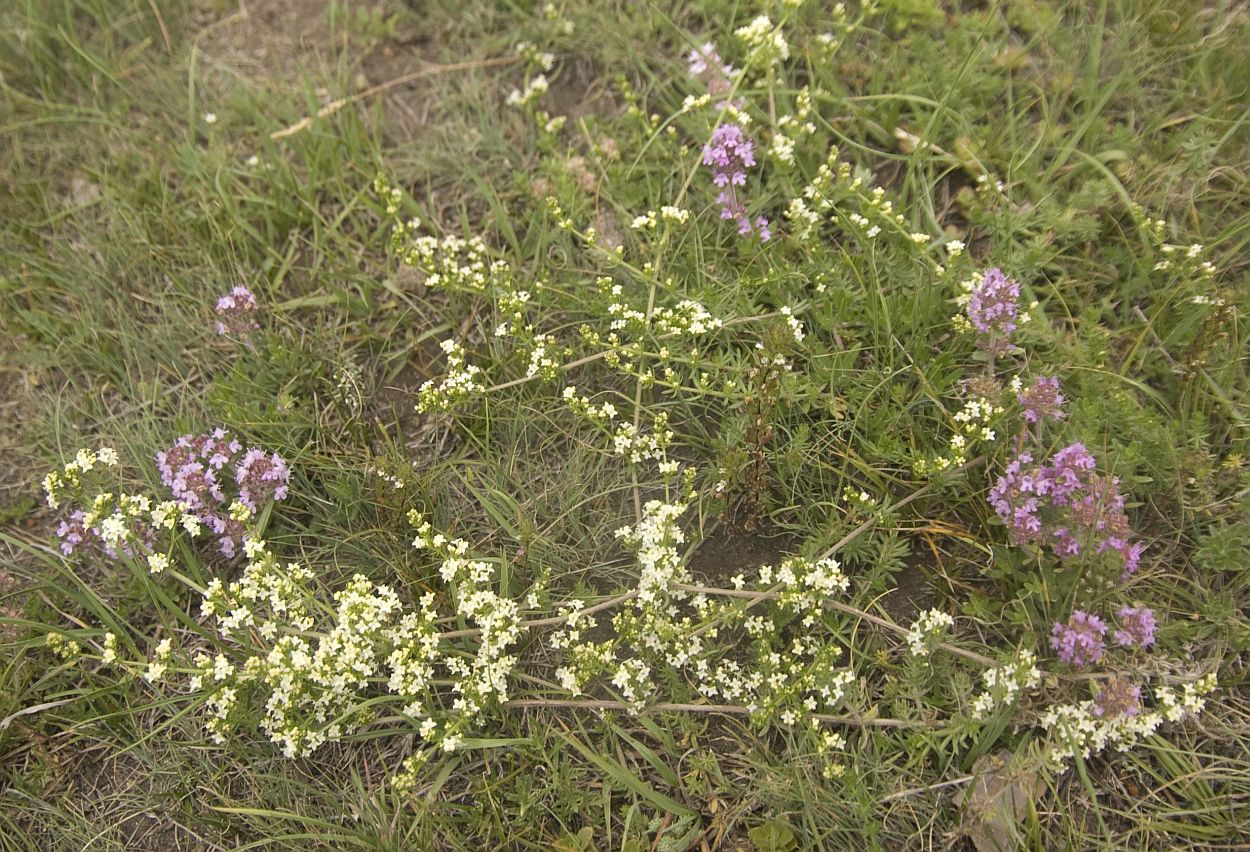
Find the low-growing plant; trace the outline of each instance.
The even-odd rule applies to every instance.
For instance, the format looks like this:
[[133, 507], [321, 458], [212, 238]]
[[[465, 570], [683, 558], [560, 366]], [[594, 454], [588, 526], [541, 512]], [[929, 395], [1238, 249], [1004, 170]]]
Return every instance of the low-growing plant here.
[[[691, 720], [739, 719], [755, 734], [750, 750], [870, 811], [883, 773], [923, 770], [931, 791], [973, 781], [972, 810], [1000, 755], [1024, 778], [1074, 776], [1088, 787], [1088, 763], [1108, 751], [1166, 753], [1220, 693], [1225, 627], [1159, 590], [1193, 565], [1230, 578], [1244, 559], [1244, 522], [1214, 512], [1184, 555], [1158, 524], [1174, 491], [1202, 490], [1231, 503], [1245, 479], [1236, 457], [1190, 476], [1153, 450], [1170, 439], [1157, 414], [1134, 401], [1168, 382], [1202, 381], [1238, 362], [1240, 304], [1203, 245], [1124, 198], [1089, 189], [1087, 210], [1054, 213], [1046, 235], [1029, 235], [1015, 185], [958, 138], [840, 123], [852, 102], [830, 73], [862, 39], [941, 21], [932, 3], [838, 5], [824, 17], [798, 2], [774, 2], [718, 41], [677, 31], [667, 77], [646, 88], [620, 77], [605, 114], [555, 115], [573, 23], [549, 3], [515, 45], [517, 78], [501, 101], [537, 152], [531, 171], [513, 176], [515, 193], [448, 214], [386, 168], [360, 182], [349, 210], [383, 236], [386, 292], [403, 301], [419, 289], [442, 316], [404, 348], [431, 362], [407, 403], [420, 440], [366, 448], [368, 387], [381, 384], [363, 346], [319, 366], [279, 319], [321, 297], [284, 304], [240, 284], [203, 302], [216, 350], [215, 420], [183, 422], [145, 456], [104, 445], [79, 450], [43, 480], [48, 508], [57, 514], [58, 558], [75, 591], [37, 631], [67, 669], [145, 692], [162, 713], [196, 719], [209, 754], [258, 739], [297, 762], [345, 743], [391, 740], [388, 793], [405, 806], [446, 783], [455, 755], [536, 748], [515, 734], [537, 715], [562, 720], [549, 734], [640, 798], [621, 816], [622, 834], [681, 849], [700, 836], [696, 814], [585, 747], [570, 732], [593, 720], [673, 787], [719, 770], [691, 732]], [[1082, 267], [1047, 253], [1052, 241], [1094, 239], [1104, 226], [1136, 236], [1134, 315], [1109, 296], [1071, 297]], [[296, 409], [348, 427], [334, 460], [258, 436]], [[923, 160], [936, 165], [968, 228], [944, 226], [910, 170]], [[127, 577], [145, 598], [141, 618], [94, 590], [101, 577]], [[906, 154], [893, 169], [870, 157], [858, 133], [880, 131]], [[796, 841], [785, 822], [764, 822], [749, 834], [759, 848], [790, 848]], [[1137, 342], [1116, 340], [1119, 374], [1106, 358], [1117, 323], [1144, 322]], [[687, 755], [681, 777], [643, 739]], [[589, 848], [591, 840], [570, 829], [560, 848]], [[1240, 402], [1222, 400], [1230, 422], [1243, 424]], [[734, 559], [747, 541], [768, 555]]]
[[[705, 86], [665, 122], [631, 107], [631, 116], [672, 161], [672, 195], [632, 218], [633, 238], [605, 245], [578, 200], [547, 196], [548, 220], [585, 264], [574, 276], [518, 268], [496, 255], [482, 235], [437, 237], [400, 213], [408, 201], [385, 177], [376, 181], [398, 263], [415, 268], [465, 316], [490, 321], [481, 340], [443, 340], [447, 372], [420, 388], [415, 407], [471, 440], [491, 442], [493, 410], [524, 409], [628, 471], [635, 518], [615, 533], [635, 561], [635, 584], [608, 596], [570, 594], [555, 578], [508, 576], [505, 557], [441, 530], [417, 507], [409, 515], [427, 573], [422, 595], [357, 574], [337, 590], [265, 543], [268, 498], [285, 496], [289, 473], [279, 456], [242, 448], [223, 431], [180, 438], [156, 459], [172, 500], [89, 487], [96, 466], [119, 464], [113, 449], [86, 450], [45, 482], [50, 507], [72, 512], [61, 526], [62, 553], [78, 558], [97, 540], [108, 557], [147, 566], [177, 607], [180, 584], [200, 597], [199, 615], [156, 643], [149, 659], [122, 654], [117, 634], [102, 627], [48, 633], [57, 649], [188, 696], [216, 741], [259, 728], [293, 758], [373, 728], [416, 731], [423, 745], [396, 770], [395, 785], [410, 788], [430, 752], [470, 748], [513, 708], [738, 714], [792, 733], [791, 747], [839, 777], [854, 765], [855, 737], [872, 735], [875, 749], [907, 749], [884, 732], [931, 728], [958, 742], [978, 739], [988, 725], [1057, 770], [1112, 745], [1123, 749], [1201, 706], [1215, 685], [1212, 665], [1154, 650], [1157, 615], [1122, 587], [1147, 557], [1132, 530], [1121, 485], [1080, 442], [1064, 443], [1063, 363], [1026, 360], [1032, 327], [1048, 325], [1040, 279], [1025, 303], [1023, 285], [996, 267], [978, 272], [961, 242], [916, 228], [884, 189], [840, 156], [813, 109], [828, 93], [788, 85], [786, 23], [761, 16], [736, 32], [743, 69], [725, 65], [711, 43], [690, 53], [690, 88]], [[904, 315], [911, 313], [887, 345], [910, 353], [946, 340], [939, 370], [906, 359], [924, 390], [909, 416], [896, 413], [880, 446], [843, 449], [856, 457], [819, 491], [804, 481], [793, 496], [826, 505], [821, 534], [746, 576], [699, 578], [689, 568], [692, 519], [742, 516], [749, 530], [776, 516], [772, 461], [787, 451], [777, 435], [801, 429], [840, 432], [828, 404], [853, 384], [857, 368], [838, 332], [859, 314]], [[1012, 616], [994, 632], [961, 614], [955, 599], [905, 625], [865, 611], [847, 545], [881, 535], [917, 500], [977, 491], [981, 466], [990, 472], [989, 501], [1002, 527], [996, 546], [1022, 549], [1015, 571], [1032, 573], [1001, 605]], [[949, 655], [969, 676], [931, 681], [880, 716], [880, 679], [854, 637], [861, 622], [895, 639], [878, 653], [897, 658]], [[257, 329], [255, 297], [239, 286], [217, 302], [218, 333], [244, 337]], [[707, 455], [706, 434], [738, 434], [744, 462], [732, 476]], [[225, 562], [205, 572], [183, 559], [206, 526], [218, 537]], [[534, 111], [544, 91], [538, 75], [510, 103]], [[1196, 245], [1183, 253], [1186, 274], [1211, 275]], [[216, 474], [232, 464], [239, 497], [229, 505]], [[780, 234], [758, 209], [785, 206]], [[950, 330], [935, 319], [949, 303], [961, 308]], [[633, 166], [606, 162], [608, 185]], [[1164, 244], [1160, 272], [1173, 269], [1175, 250]], [[551, 117], [534, 113], [544, 133], [558, 137]], [[892, 470], [885, 488], [867, 472]]]

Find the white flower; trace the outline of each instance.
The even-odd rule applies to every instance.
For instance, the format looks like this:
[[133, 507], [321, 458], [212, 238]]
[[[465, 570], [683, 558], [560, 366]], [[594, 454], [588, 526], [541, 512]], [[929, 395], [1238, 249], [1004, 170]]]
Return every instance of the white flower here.
[[113, 632], [107, 632], [104, 637], [102, 655], [101, 659], [103, 663], [107, 664], [115, 662], [117, 658], [118, 648], [118, 638]]

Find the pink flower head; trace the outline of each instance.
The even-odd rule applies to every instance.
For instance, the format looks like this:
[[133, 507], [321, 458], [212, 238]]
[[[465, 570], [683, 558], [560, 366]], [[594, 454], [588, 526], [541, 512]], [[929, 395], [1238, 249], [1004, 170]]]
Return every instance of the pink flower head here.
[[206, 518], [207, 525], [217, 537], [220, 551], [227, 558], [233, 558], [236, 554], [246, 531], [246, 527], [243, 523], [228, 516], [213, 515]]
[[196, 461], [185, 464], [174, 473], [169, 486], [174, 498], [190, 509], [196, 511], [208, 510], [225, 499], [219, 483], [213, 471], [205, 467], [202, 463]]
[[1011, 461], [990, 491], [989, 502], [1009, 529], [1013, 543], [1018, 545], [1030, 543], [1037, 540], [1042, 530], [1040, 492], [1037, 487], [1037, 471], [1031, 467], [1033, 460], [1031, 453], [1023, 452]]
[[1057, 451], [1046, 464], [1035, 465], [1031, 454], [1023, 451], [1007, 465], [988, 495], [989, 502], [1008, 529], [1013, 543], [1017, 545], [1048, 543], [1054, 553], [1064, 559], [1076, 557], [1090, 549], [1097, 555], [1114, 552], [1119, 558], [1122, 580], [1138, 569], [1143, 546], [1134, 540], [1116, 478], [1096, 475], [1096, 461], [1082, 443], [1074, 443]]
[[61, 521], [56, 532], [61, 541], [60, 550], [63, 555], [68, 556], [72, 554], [76, 548], [82, 547], [94, 535], [93, 531], [84, 526], [85, 510], [76, 510], [65, 520]]
[[[708, 94], [714, 97], [723, 97], [732, 90], [732, 77], [734, 70], [731, 65], [723, 62], [713, 43], [707, 42], [700, 48], [691, 51], [687, 57], [690, 75], [706, 85]], [[723, 101], [716, 105], [722, 110], [727, 104]]]
[[236, 481], [238, 485], [240, 501], [254, 511], [258, 510], [260, 504], [269, 499], [282, 500], [287, 496], [290, 471], [285, 461], [276, 453], [266, 456], [265, 452], [255, 447], [247, 451], [237, 468]]
[[1062, 406], [1065, 400], [1060, 392], [1058, 379], [1054, 377], [1039, 377], [1032, 385], [1019, 393], [1017, 398], [1023, 408], [1022, 416], [1027, 422], [1035, 423], [1044, 418], [1057, 420], [1063, 418]]
[[1017, 328], [1020, 288], [1017, 282], [1006, 277], [1000, 269], [992, 268], [985, 273], [981, 280], [972, 290], [967, 307], [967, 318], [982, 337], [978, 344], [995, 355], [1010, 351], [1009, 335]]
[[1105, 646], [1104, 638], [1107, 628], [1101, 619], [1096, 616], [1074, 609], [1066, 625], [1055, 622], [1052, 631], [1052, 647], [1056, 650], [1061, 661], [1080, 667], [1098, 661], [1101, 657]]
[[236, 439], [232, 439], [226, 430], [217, 427], [212, 433], [200, 437], [198, 441], [200, 448], [200, 457], [206, 460], [209, 466], [214, 470], [220, 470], [231, 462], [241, 449], [241, 445]]
[[759, 217], [752, 221], [736, 188], [746, 185], [746, 170], [756, 165], [754, 143], [743, 135], [742, 129], [736, 123], [717, 126], [703, 151], [703, 164], [711, 168], [714, 185], [722, 188], [716, 199], [721, 208], [721, 219], [736, 221], [740, 236], [758, 235], [763, 242], [771, 238], [768, 219]]
[[1039, 492], [1048, 496], [1051, 502], [1058, 506], [1068, 506], [1074, 494], [1078, 493], [1088, 482], [1090, 473], [1096, 467], [1096, 461], [1081, 442], [1077, 442], [1061, 449], [1055, 453], [1050, 462], [1039, 471]]
[[157, 453], [156, 458], [163, 484], [167, 487], [173, 488], [173, 480], [177, 472], [184, 466], [196, 460], [197, 456], [195, 445], [198, 440], [195, 436], [187, 434], [180, 437], [175, 441], [174, 445], [163, 451]]
[[215, 308], [218, 318], [216, 325], [217, 334], [244, 337], [260, 327], [256, 319], [259, 309], [256, 299], [248, 288], [239, 285], [232, 288], [229, 293], [218, 298]]
[[744, 185], [746, 176], [745, 169], [755, 165], [754, 144], [751, 140], [745, 138], [741, 128], [735, 124], [726, 124], [717, 127], [713, 132], [711, 139], [704, 147], [703, 163], [713, 168], [713, 182], [718, 186], [733, 185], [737, 186]]
[[1114, 641], [1121, 646], [1145, 648], [1153, 644], [1155, 640], [1156, 619], [1152, 610], [1146, 607], [1126, 607], [1120, 609], [1116, 614], [1121, 626], [1113, 634]]
[[712, 42], [706, 42], [701, 47], [691, 51], [687, 57], [690, 75], [705, 82], [711, 77], [727, 77], [731, 75], [733, 70], [731, 66], [724, 63]]

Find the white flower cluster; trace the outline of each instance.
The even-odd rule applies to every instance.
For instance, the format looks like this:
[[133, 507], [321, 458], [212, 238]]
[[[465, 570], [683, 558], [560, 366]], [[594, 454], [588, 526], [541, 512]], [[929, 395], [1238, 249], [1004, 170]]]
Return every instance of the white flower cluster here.
[[845, 486], [841, 495], [842, 500], [852, 506], [871, 512], [875, 511], [879, 506], [879, 501], [868, 492], [862, 489], [858, 490], [850, 486]]
[[299, 630], [306, 631], [312, 629], [314, 622], [308, 608], [313, 598], [309, 584], [313, 577], [310, 569], [293, 562], [282, 566], [260, 539], [249, 537], [244, 540], [244, 551], [248, 561], [238, 579], [225, 586], [218, 577], [211, 580], [204, 592], [200, 610], [203, 617], [216, 617], [224, 630], [256, 627], [267, 640], [277, 635], [280, 624], [288, 624]]
[[607, 402], [595, 405], [589, 397], [579, 395], [576, 386], [566, 386], [562, 393], [562, 398], [575, 414], [596, 424], [603, 426], [613, 421], [618, 415], [618, 410], [614, 404]]
[[1042, 673], [1036, 666], [1036, 656], [1028, 650], [1021, 650], [1014, 660], [1000, 667], [992, 668], [983, 673], [982, 677], [985, 689], [972, 703], [972, 718], [979, 720], [987, 718], [996, 708], [1012, 704], [1023, 690], [1034, 690], [1041, 682]]
[[432, 288], [450, 291], [484, 293], [493, 285], [507, 284], [512, 278], [511, 267], [504, 261], [491, 259], [489, 250], [483, 240], [476, 236], [465, 238], [453, 235], [439, 239], [429, 235], [413, 236], [414, 220], [408, 223], [396, 222], [392, 235], [392, 245], [397, 255], [404, 264], [422, 270], [425, 274], [425, 283]]
[[82, 651], [80, 643], [75, 640], [60, 633], [47, 633], [45, 640], [47, 647], [64, 660], [72, 660], [77, 658]]
[[836, 593], [845, 593], [849, 588], [849, 580], [836, 560], [830, 557], [815, 561], [800, 557], [792, 557], [785, 560], [776, 569], [766, 565], [759, 568], [759, 580], [762, 587], [767, 587], [777, 584], [781, 586], [777, 596], [779, 606], [801, 615], [804, 626], [812, 626], [822, 611], [824, 602]]
[[1078, 753], [1085, 760], [1111, 746], [1122, 752], [1127, 751], [1142, 739], [1155, 733], [1164, 721], [1176, 722], [1186, 715], [1198, 715], [1205, 707], [1205, 697], [1215, 689], [1215, 676], [1211, 674], [1187, 684], [1179, 692], [1163, 685], [1155, 691], [1156, 709], [1144, 712], [1139, 708], [1115, 714], [1101, 712], [1094, 701], [1088, 700], [1079, 703], [1058, 705], [1048, 709], [1041, 719], [1041, 726], [1051, 734], [1046, 756], [1056, 770], [1061, 772]]
[[631, 228], [635, 230], [654, 230], [660, 221], [685, 224], [689, 221], [691, 215], [689, 210], [670, 205], [663, 205], [658, 213], [652, 210], [636, 217], [631, 223]]
[[111, 447], [102, 447], [97, 451], [79, 448], [74, 460], [64, 465], [61, 472], [54, 471], [47, 474], [42, 483], [48, 506], [53, 509], [59, 508], [65, 489], [81, 487], [80, 475], [92, 471], [99, 463], [112, 468], [118, 464], [118, 456]]
[[118, 652], [118, 638], [116, 634], [112, 632], [106, 632], [103, 640], [101, 657], [101, 661], [105, 664], [112, 664], [117, 660]]
[[812, 109], [812, 96], [809, 87], [805, 86], [796, 95], [794, 112], [777, 118], [777, 130], [773, 136], [769, 151], [774, 160], [784, 166], [792, 166], [795, 162], [794, 150], [801, 135], [814, 135], [817, 129], [815, 124], [809, 120]]
[[1222, 297], [1214, 297], [1203, 294], [1193, 296], [1190, 300], [1192, 304], [1207, 306], [1223, 307], [1227, 305], [1227, 300]]
[[454, 340], [446, 339], [439, 346], [447, 356], [448, 371], [441, 381], [428, 380], [418, 389], [417, 412], [448, 411], [471, 395], [484, 389], [479, 378], [481, 372], [480, 368], [467, 362], [463, 348]]
[[551, 71], [554, 66], [555, 58], [554, 54], [542, 50], [530, 41], [521, 41], [515, 44], [513, 48], [516, 54], [522, 57], [527, 61], [539, 67], [544, 71]]
[[634, 712], [641, 712], [653, 690], [650, 667], [641, 659], [633, 658], [620, 663], [612, 678], [612, 682], [620, 691], [622, 698]]
[[168, 669], [170, 659], [172, 655], [172, 639], [164, 638], [158, 644], [143, 677], [150, 683], [156, 683], [164, 676]]
[[757, 617], [748, 626], [748, 632], [756, 635], [754, 665], [746, 667], [731, 659], [723, 659], [713, 667], [700, 658], [693, 668], [697, 687], [702, 694], [713, 699], [719, 697], [747, 707], [755, 720], [761, 724], [774, 721], [791, 728], [802, 722], [819, 728], [819, 722], [811, 718], [811, 714], [832, 711], [842, 702], [855, 679], [851, 670], [837, 668], [843, 652], [837, 644], [820, 642], [809, 636], [796, 637], [784, 651], [774, 649], [775, 629], [767, 626], [767, 620]]
[[685, 299], [672, 308], [659, 308], [653, 316], [653, 324], [656, 332], [663, 335], [694, 336], [721, 329], [723, 321], [709, 313], [705, 307], [696, 301]]
[[953, 616], [932, 607], [920, 615], [910, 628], [906, 638], [912, 656], [928, 656], [943, 638], [945, 634], [954, 624]]
[[779, 26], [774, 26], [768, 15], [759, 15], [746, 25], [735, 30], [735, 35], [741, 40], [748, 51], [748, 66], [758, 69], [775, 66], [790, 57], [789, 47]]
[[682, 503], [667, 503], [652, 499], [643, 506], [641, 519], [636, 525], [622, 527], [615, 532], [616, 536], [635, 551], [640, 570], [637, 588], [639, 600], [646, 603], [668, 598], [675, 584], [690, 582], [677, 548], [685, 541], [685, 535], [677, 521], [688, 507]]
[[804, 340], [805, 336], [804, 328], [801, 322], [794, 316], [792, 307], [784, 306], [779, 310], [787, 324], [795, 342], [800, 343]]
[[650, 460], [663, 460], [667, 449], [674, 435], [673, 431], [668, 427], [668, 415], [662, 412], [655, 416], [652, 432], [644, 433], [632, 423], [623, 423], [618, 426], [612, 436], [614, 454], [628, 458], [630, 462], [636, 464]]
[[931, 458], [920, 457], [913, 462], [913, 471], [921, 476], [962, 466], [967, 463], [969, 453], [977, 444], [993, 442], [998, 434], [989, 426], [994, 419], [1003, 414], [1005, 407], [986, 398], [974, 397], [966, 402], [961, 410], [955, 413], [952, 419], [957, 423], [957, 430], [949, 439], [947, 453]]
[[836, 35], [832, 32], [826, 32], [816, 36], [816, 41], [823, 49], [827, 56], [832, 56], [841, 45], [843, 37], [854, 29], [853, 25], [847, 22], [845, 3], [837, 2], [831, 11], [832, 22], [841, 30], [842, 35]]
[[[468, 654], [442, 650], [433, 592], [423, 596], [415, 607], [406, 611], [395, 590], [358, 574], [334, 595], [334, 608], [327, 628], [314, 619], [312, 572], [294, 563], [282, 566], [260, 541], [250, 538], [244, 543], [250, 561], [239, 580], [226, 586], [214, 579], [205, 593], [201, 612], [217, 619], [224, 647], [241, 645], [248, 652], [239, 664], [224, 655], [196, 657], [198, 673], [190, 679], [193, 690], [207, 689], [208, 729], [218, 741], [229, 731], [246, 684], [254, 684], [265, 700], [261, 726], [288, 756], [308, 754], [327, 742], [338, 740], [372, 720], [372, 695], [380, 682], [403, 702], [401, 713], [423, 720], [418, 727], [424, 740], [438, 738], [444, 750], [458, 747], [461, 727], [477, 720], [489, 699], [507, 700], [507, 678], [516, 662], [506, 651], [521, 634], [517, 603], [500, 597], [492, 590], [495, 575], [489, 563], [466, 558], [467, 543], [433, 533], [428, 523], [413, 515], [418, 534], [414, 544], [441, 556], [440, 575], [453, 590], [457, 614], [475, 624], [475, 650]], [[433, 717], [444, 712], [432, 702], [436, 667], [442, 666], [452, 675], [454, 723], [440, 725]]]
[[[403, 194], [400, 189], [392, 185], [384, 174], [378, 174], [374, 180], [373, 187], [375, 195], [383, 202], [387, 216], [397, 217], [403, 200]], [[419, 225], [419, 221], [414, 220], [412, 224], [414, 228]]]
[[1203, 261], [1199, 263], [1174, 263], [1173, 257], [1187, 261], [1195, 261], [1200, 257], [1205, 247], [1201, 244], [1196, 243], [1188, 246], [1180, 246], [1164, 243], [1159, 248], [1166, 258], [1158, 262], [1153, 268], [1157, 271], [1166, 270], [1180, 265], [1187, 271], [1192, 271], [1202, 276], [1212, 276], [1216, 270], [1213, 263], [1209, 261]]
[[518, 602], [501, 596], [492, 588], [496, 583], [495, 570], [489, 562], [467, 558], [468, 543], [461, 539], [448, 539], [441, 533], [434, 533], [430, 523], [414, 513], [409, 516], [418, 529], [413, 545], [418, 549], [429, 550], [442, 557], [439, 574], [453, 591], [457, 614], [475, 624], [480, 632], [477, 650], [470, 659], [448, 653], [443, 662], [457, 679], [452, 689], [460, 695], [453, 702], [453, 709], [468, 720], [476, 720], [491, 699], [507, 700], [508, 690], [507, 678], [517, 663], [516, 657], [506, 652], [519, 638], [523, 630]]
[[549, 83], [545, 75], [540, 73], [527, 80], [524, 89], [512, 89], [507, 98], [507, 104], [511, 106], [528, 106], [549, 90]]
[[[882, 223], [902, 234], [906, 219], [902, 214], [895, 212], [893, 202], [885, 197], [885, 189], [879, 186], [872, 188], [868, 195], [859, 197], [863, 205], [861, 209], [870, 215], [865, 215], [861, 212], [851, 212], [846, 216], [855, 226], [862, 230], [865, 237], [872, 239], [882, 232]], [[916, 235], [908, 233], [905, 238], [912, 243], [917, 243]], [[852, 189], [857, 191], [859, 178], [852, 181]]]
[[215, 743], [224, 743], [226, 734], [231, 727], [229, 717], [238, 705], [239, 686], [224, 683], [229, 680], [233, 684], [237, 675], [237, 669], [224, 654], [218, 654], [213, 658], [202, 652], [195, 655], [196, 674], [190, 677], [188, 684], [192, 691], [204, 690], [206, 682], [212, 684], [204, 703], [209, 715], [205, 725]]
[[526, 372], [527, 377], [539, 376], [546, 381], [554, 381], [558, 374], [560, 362], [553, 353], [557, 350], [558, 343], [552, 335], [540, 334], [534, 337]]
[[497, 337], [504, 337], [523, 328], [531, 329], [525, 321], [525, 308], [532, 298], [530, 291], [522, 289], [518, 290], [508, 289], [500, 295], [497, 305], [498, 314], [500, 319], [493, 334]]

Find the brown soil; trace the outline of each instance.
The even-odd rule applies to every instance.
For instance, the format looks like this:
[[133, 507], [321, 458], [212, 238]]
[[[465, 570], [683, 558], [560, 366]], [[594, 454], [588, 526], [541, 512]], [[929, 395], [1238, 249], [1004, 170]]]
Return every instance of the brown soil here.
[[718, 533], [702, 541], [689, 562], [691, 572], [697, 582], [704, 582], [716, 586], [728, 585], [731, 578], [739, 574], [752, 575], [762, 565], [776, 565], [787, 556], [793, 554], [796, 542], [791, 537], [779, 534], [771, 536], [759, 534]]
[[[421, 69], [425, 61], [437, 61], [443, 51], [434, 35], [418, 29], [420, 15], [406, 13], [410, 6], [400, 0], [387, 0], [369, 5], [344, 4], [346, 17], [364, 8], [377, 21], [393, 22], [386, 34], [363, 32], [349, 21], [332, 28], [329, 4], [324, 0], [262, 0], [234, 5], [217, 0], [202, 0], [193, 15], [203, 80], [227, 82], [242, 80], [265, 90], [300, 96], [311, 81], [343, 80], [347, 90], [332, 91], [322, 84], [312, 90], [323, 105]], [[428, 80], [418, 80], [380, 95], [386, 133], [393, 138], [410, 139], [429, 123], [432, 102]], [[370, 98], [361, 104], [366, 109], [375, 105]]]

